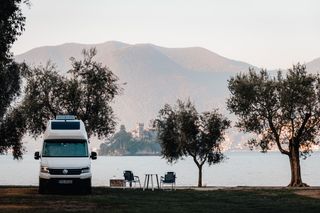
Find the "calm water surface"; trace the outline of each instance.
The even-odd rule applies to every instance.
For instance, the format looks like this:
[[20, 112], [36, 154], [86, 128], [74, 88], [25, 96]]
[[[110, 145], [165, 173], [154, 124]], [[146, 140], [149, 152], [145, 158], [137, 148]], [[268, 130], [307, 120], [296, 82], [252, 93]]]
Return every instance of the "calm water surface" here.
[[[226, 154], [228, 158], [225, 162], [211, 166], [205, 166], [203, 169], [203, 185], [212, 186], [284, 186], [288, 184], [290, 180], [290, 173], [289, 162], [287, 157], [278, 153], [270, 153], [264, 154], [256, 152], [230, 152]], [[134, 174], [139, 176], [142, 183], [144, 178], [144, 173], [157, 173], [160, 177], [167, 171], [175, 171], [177, 175], [177, 185], [184, 186], [191, 186], [197, 184], [198, 169], [190, 157], [180, 161], [175, 164], [168, 164], [163, 158], [156, 156], [133, 156], [117, 157], [99, 156], [96, 161], [92, 161], [93, 180], [93, 185], [98, 186], [108, 186], [110, 178], [122, 178], [122, 174], [124, 170], [132, 170]], [[33, 159], [33, 155], [25, 155], [22, 161], [12, 160], [12, 155], [0, 155], [0, 185], [38, 185], [38, 181], [39, 161]], [[315, 152], [306, 160], [301, 160], [302, 174], [303, 181], [313, 186], [320, 186], [320, 152]]]

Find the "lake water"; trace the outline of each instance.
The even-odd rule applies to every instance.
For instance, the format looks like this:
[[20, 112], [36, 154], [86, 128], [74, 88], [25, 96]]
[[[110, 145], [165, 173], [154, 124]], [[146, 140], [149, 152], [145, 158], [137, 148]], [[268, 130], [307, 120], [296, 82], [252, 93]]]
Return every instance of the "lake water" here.
[[[203, 185], [212, 186], [286, 186], [290, 180], [290, 168], [288, 158], [280, 153], [271, 152], [266, 154], [247, 151], [249, 152], [226, 152], [228, 159], [224, 162], [210, 167], [206, 165], [203, 169]], [[99, 156], [97, 160], [92, 161], [93, 180], [93, 185], [98, 186], [108, 186], [110, 178], [123, 178], [122, 174], [124, 170], [132, 170], [134, 174], [139, 176], [143, 185], [144, 173], [157, 173], [160, 177], [167, 171], [175, 171], [177, 175], [177, 185], [182, 186], [193, 186], [197, 185], [198, 170], [191, 158], [180, 160], [175, 164], [168, 164], [165, 160], [158, 156], [129, 156], [121, 157]], [[25, 155], [22, 161], [12, 160], [12, 155], [0, 155], [0, 185], [38, 185], [38, 181], [39, 161], [33, 159], [33, 155]], [[320, 186], [320, 152], [315, 152], [306, 160], [301, 160], [302, 174], [303, 181], [312, 186]]]

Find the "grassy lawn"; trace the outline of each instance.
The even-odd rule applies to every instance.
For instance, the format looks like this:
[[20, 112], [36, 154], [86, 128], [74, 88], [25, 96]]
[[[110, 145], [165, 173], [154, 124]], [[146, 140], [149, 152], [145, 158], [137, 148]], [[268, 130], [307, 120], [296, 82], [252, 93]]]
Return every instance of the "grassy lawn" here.
[[263, 212], [267, 213], [272, 212], [302, 212], [306, 213], [311, 212], [320, 212], [320, 189], [293, 190], [283, 189], [260, 189], [256, 188], [232, 189], [226, 189], [210, 191], [181, 190], [173, 191], [153, 191], [131, 190], [113, 189], [100, 187], [94, 188], [92, 195], [70, 195], [72, 194], [38, 195], [36, 187], [10, 187], [2, 186], [0, 189], [0, 213], [13, 212], [31, 212], [35, 213], [48, 212], [180, 212], [184, 213], [191, 212], [195, 213], [200, 212]]

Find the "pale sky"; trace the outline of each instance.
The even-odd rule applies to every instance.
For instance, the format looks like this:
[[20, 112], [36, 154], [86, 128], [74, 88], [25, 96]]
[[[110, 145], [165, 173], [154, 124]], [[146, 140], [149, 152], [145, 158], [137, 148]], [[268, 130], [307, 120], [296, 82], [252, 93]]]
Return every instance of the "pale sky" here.
[[308, 62], [320, 56], [320, 0], [156, 0], [31, 0], [32, 5], [30, 9], [23, 10], [27, 18], [26, 30], [14, 45], [13, 50], [16, 55], [36, 47], [47, 45], [55, 45], [70, 42], [93, 44], [113, 40], [120, 41], [132, 44], [139, 43], [152, 43], [160, 46], [171, 47], [180, 47], [201, 46], [226, 57], [247, 62], [253, 65], [270, 69], [287, 68], [298, 62]]

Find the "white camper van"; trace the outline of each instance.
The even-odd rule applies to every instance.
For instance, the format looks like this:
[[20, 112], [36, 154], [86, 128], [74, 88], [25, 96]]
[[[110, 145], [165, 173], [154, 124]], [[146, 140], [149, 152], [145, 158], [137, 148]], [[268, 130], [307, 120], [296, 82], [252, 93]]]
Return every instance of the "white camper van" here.
[[40, 159], [39, 188], [39, 193], [46, 193], [50, 187], [58, 187], [67, 188], [71, 186], [77, 186], [77, 189], [81, 189], [82, 193], [91, 193], [91, 179], [92, 175], [91, 170], [91, 159], [94, 160], [98, 157], [95, 152], [89, 152], [89, 143], [87, 133], [84, 124], [81, 120], [76, 120], [74, 116], [66, 115], [60, 115], [62, 116], [57, 116], [55, 120], [50, 120], [47, 125], [44, 135], [42, 148], [41, 152], [35, 152], [35, 159]]

